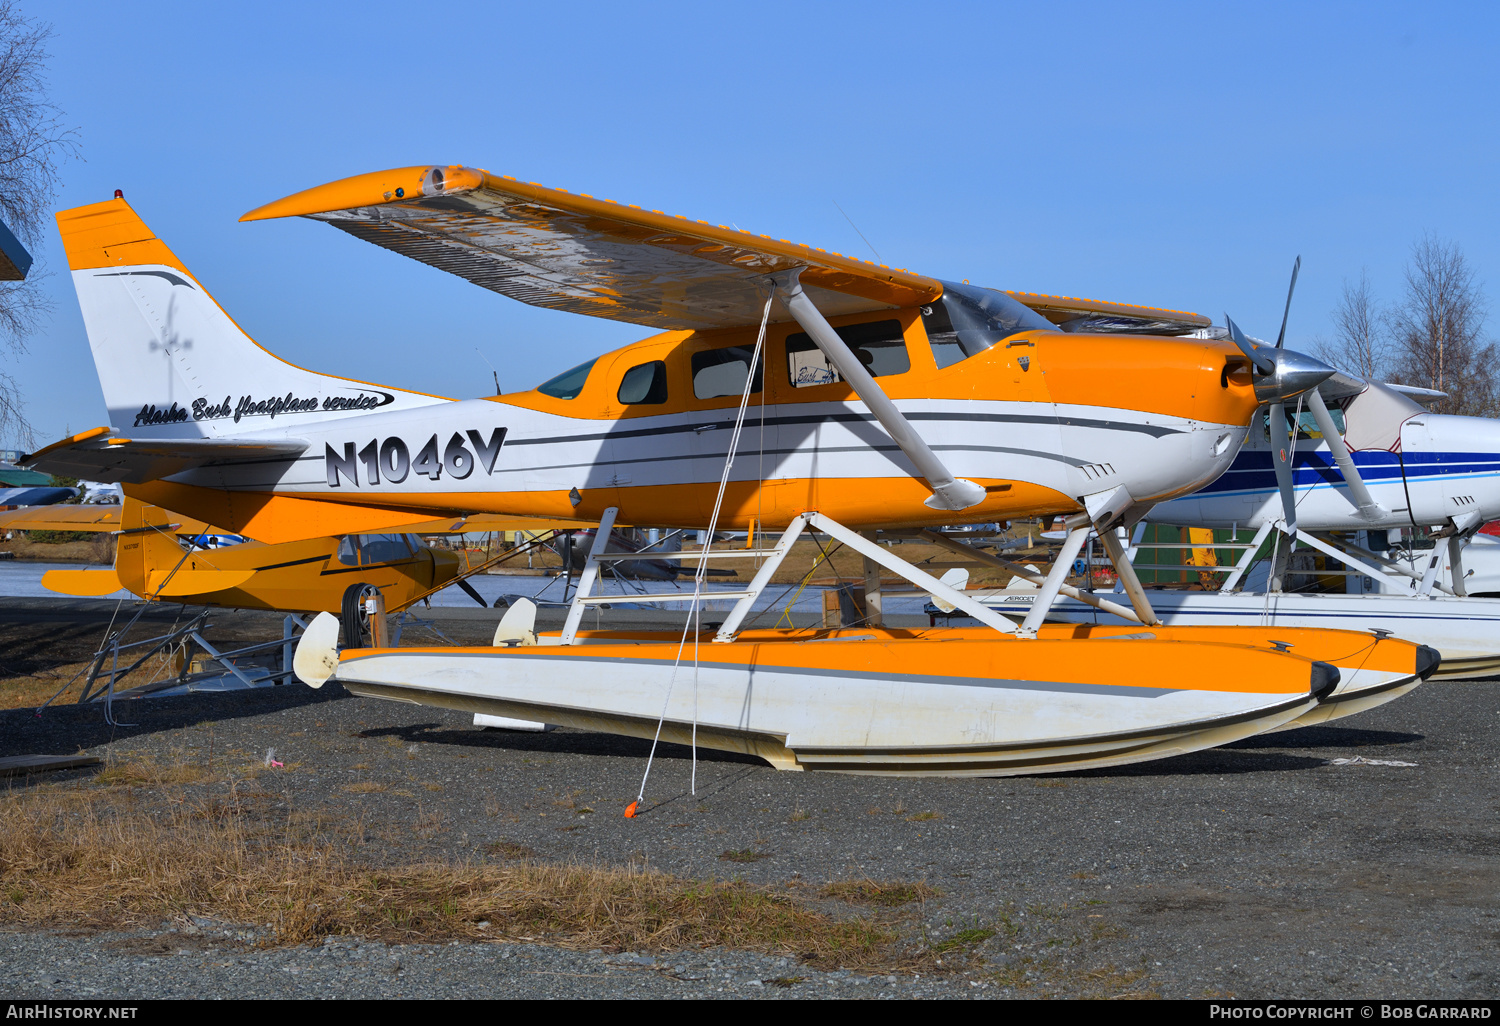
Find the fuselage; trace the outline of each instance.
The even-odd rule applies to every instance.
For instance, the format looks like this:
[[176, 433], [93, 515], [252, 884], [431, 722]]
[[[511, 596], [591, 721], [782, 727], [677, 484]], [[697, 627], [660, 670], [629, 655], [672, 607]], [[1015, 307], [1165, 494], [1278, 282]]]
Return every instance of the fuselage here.
[[[833, 318], [836, 327], [883, 338], [872, 360], [877, 382], [955, 475], [985, 486], [985, 501], [959, 513], [925, 507], [929, 491], [863, 404], [800, 343], [795, 323], [771, 324], [766, 336], [761, 387], [752, 393], [719, 522], [724, 527], [780, 527], [812, 508], [852, 526], [911, 526], [1001, 519], [1080, 510], [1082, 497], [1125, 487], [1138, 502], [1162, 501], [1200, 489], [1226, 470], [1243, 440], [1257, 400], [1233, 348], [1213, 340], [1103, 336], [1032, 330], [942, 367], [918, 309]], [[288, 402], [270, 430], [243, 433], [210, 417], [159, 427], [156, 436], [305, 440], [309, 447], [298, 457], [197, 469], [126, 489], [144, 500], [245, 529], [258, 518], [268, 540], [295, 535], [296, 507], [279, 501], [308, 499], [366, 508], [367, 517], [345, 530], [376, 530], [405, 512], [480, 512], [594, 519], [614, 505], [621, 523], [706, 527], [718, 492], [756, 332], [746, 331], [666, 332], [607, 354], [570, 379], [566, 374], [532, 392], [328, 418], [314, 403], [307, 418]], [[209, 414], [235, 405], [210, 396]]]
[[[1372, 519], [1360, 515], [1325, 440], [1315, 430], [1299, 432], [1293, 468], [1299, 530], [1351, 530], [1426, 527], [1477, 513], [1478, 524], [1500, 518], [1500, 421], [1429, 413], [1422, 411], [1393, 426], [1391, 449], [1353, 450], [1350, 455], [1372, 496], [1387, 513]], [[1255, 430], [1224, 475], [1195, 494], [1158, 505], [1148, 514], [1151, 521], [1185, 526], [1254, 528], [1285, 518], [1273, 468], [1271, 442], [1263, 431]]]

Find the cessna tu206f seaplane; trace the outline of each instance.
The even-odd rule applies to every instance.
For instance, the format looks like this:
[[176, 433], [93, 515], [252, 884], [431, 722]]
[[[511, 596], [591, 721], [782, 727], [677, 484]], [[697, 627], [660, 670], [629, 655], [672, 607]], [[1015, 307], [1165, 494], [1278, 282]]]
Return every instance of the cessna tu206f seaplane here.
[[[272, 543], [312, 535], [375, 531], [462, 512], [599, 518], [594, 548], [561, 634], [537, 636], [518, 602], [487, 649], [337, 648], [337, 619], [319, 616], [297, 648], [298, 674], [316, 687], [332, 676], [357, 694], [750, 752], [784, 769], [995, 775], [1135, 762], [1222, 743], [1298, 719], [1352, 680], [1415, 681], [1436, 667], [1436, 654], [1406, 642], [1352, 632], [1095, 628], [1043, 625], [1044, 601], [1018, 627], [858, 533], [1063, 512], [1075, 550], [1089, 528], [1132, 523], [1147, 506], [1208, 484], [1232, 461], [1259, 403], [1301, 394], [1332, 371], [1289, 351], [1255, 363], [1223, 342], [1162, 337], [1203, 324], [1197, 315], [1004, 293], [925, 277], [798, 245], [450, 165], [359, 175], [260, 207], [245, 220], [303, 215], [529, 303], [664, 329], [519, 394], [460, 402], [298, 370], [260, 349], [226, 316], [187, 269], [120, 198], [57, 215], [113, 426], [71, 437], [28, 457], [35, 467], [122, 483], [127, 493]], [[578, 631], [615, 517], [634, 523], [693, 528], [785, 529], [746, 590], [716, 632], [695, 633], [692, 666], [678, 683], [678, 636]], [[741, 630], [748, 612], [799, 533], [818, 530], [979, 619], [982, 629], [934, 632]], [[1146, 624], [1158, 623], [1127, 564], [1132, 599]], [[1142, 331], [1138, 338], [1088, 333], [1096, 325]], [[1064, 583], [1057, 574], [1042, 589], [1050, 600]]]

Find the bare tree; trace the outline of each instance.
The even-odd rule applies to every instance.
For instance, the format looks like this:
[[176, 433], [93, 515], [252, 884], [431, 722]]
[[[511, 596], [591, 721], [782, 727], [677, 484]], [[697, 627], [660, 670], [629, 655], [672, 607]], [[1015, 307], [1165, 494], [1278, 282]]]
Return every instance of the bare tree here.
[[[77, 154], [77, 132], [61, 123], [61, 112], [47, 100], [45, 74], [51, 26], [25, 17], [14, 0], [0, 0], [0, 217], [23, 244], [35, 251], [45, 232], [62, 161]], [[25, 282], [0, 282], [0, 352], [25, 353], [27, 338], [50, 307], [39, 285], [46, 273], [35, 263]], [[16, 381], [0, 370], [0, 438], [11, 436], [27, 447], [33, 442]]]
[[1393, 377], [1400, 382], [1444, 391], [1450, 395], [1432, 407], [1439, 412], [1486, 416], [1496, 413], [1496, 385], [1493, 367], [1497, 346], [1481, 334], [1487, 314], [1475, 275], [1458, 246], [1429, 234], [1415, 244], [1406, 270], [1404, 299], [1388, 316], [1395, 362]]
[[1382, 319], [1366, 271], [1362, 267], [1358, 282], [1344, 281], [1340, 302], [1331, 315], [1335, 329], [1335, 342], [1319, 342], [1316, 355], [1330, 363], [1366, 380], [1375, 379], [1383, 370], [1386, 346], [1381, 323]]

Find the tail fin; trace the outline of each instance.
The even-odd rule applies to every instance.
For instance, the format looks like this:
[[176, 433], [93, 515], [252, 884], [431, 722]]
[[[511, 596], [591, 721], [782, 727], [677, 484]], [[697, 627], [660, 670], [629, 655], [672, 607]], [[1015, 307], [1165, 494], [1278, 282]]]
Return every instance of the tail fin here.
[[122, 501], [120, 532], [116, 540], [115, 571], [122, 586], [139, 596], [146, 596], [153, 570], [172, 571], [181, 561], [184, 551], [177, 543], [170, 527], [170, 514], [159, 507], [143, 503], [127, 496]]
[[163, 242], [158, 239], [123, 199], [58, 212], [57, 219], [112, 425], [140, 437], [220, 437], [338, 417], [379, 407], [395, 410], [446, 401], [438, 397], [383, 388], [296, 368], [261, 348], [237, 326]]

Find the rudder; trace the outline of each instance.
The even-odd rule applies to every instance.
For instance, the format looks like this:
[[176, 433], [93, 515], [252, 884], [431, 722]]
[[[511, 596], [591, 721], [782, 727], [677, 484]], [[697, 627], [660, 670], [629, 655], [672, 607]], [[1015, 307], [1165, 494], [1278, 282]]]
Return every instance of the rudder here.
[[379, 408], [394, 410], [448, 401], [438, 397], [380, 387], [296, 367], [269, 353], [243, 332], [180, 261], [122, 198], [59, 212], [57, 220], [112, 425], [137, 436], [174, 437], [235, 436], [297, 422], [328, 419]]

